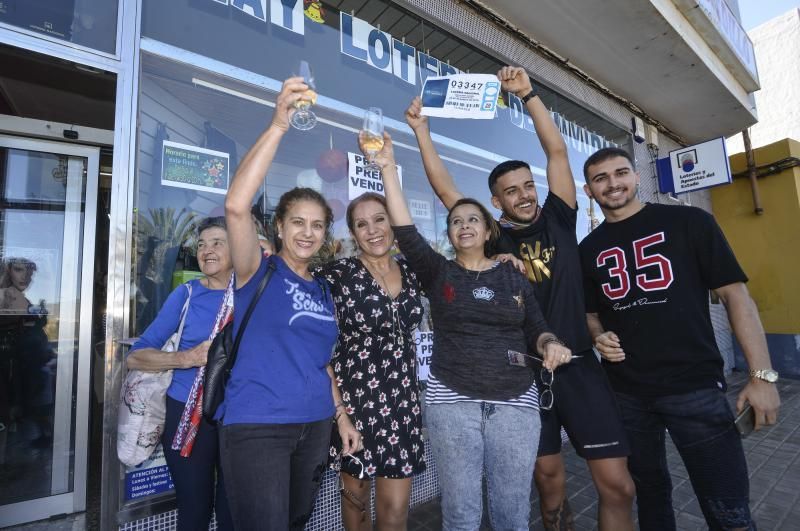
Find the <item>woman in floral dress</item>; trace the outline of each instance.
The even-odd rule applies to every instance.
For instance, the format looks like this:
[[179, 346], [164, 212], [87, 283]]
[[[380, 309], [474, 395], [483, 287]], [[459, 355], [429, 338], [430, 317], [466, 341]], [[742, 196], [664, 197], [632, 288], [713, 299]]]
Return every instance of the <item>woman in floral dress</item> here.
[[366, 192], [349, 204], [346, 221], [360, 251], [359, 256], [337, 260], [321, 266], [319, 273], [331, 283], [339, 327], [339, 337], [332, 364], [342, 395], [342, 403], [338, 404], [336, 416], [346, 412], [363, 436], [364, 451], [352, 456], [338, 456], [340, 448], [332, 447], [331, 453], [341, 465], [342, 517], [347, 531], [371, 529], [370, 492], [371, 478], [376, 478], [376, 501], [377, 527], [382, 530], [405, 529], [411, 488], [411, 477], [425, 469], [414, 332], [422, 319], [422, 306], [416, 277], [403, 260], [395, 260], [390, 253], [394, 240], [383, 196]]

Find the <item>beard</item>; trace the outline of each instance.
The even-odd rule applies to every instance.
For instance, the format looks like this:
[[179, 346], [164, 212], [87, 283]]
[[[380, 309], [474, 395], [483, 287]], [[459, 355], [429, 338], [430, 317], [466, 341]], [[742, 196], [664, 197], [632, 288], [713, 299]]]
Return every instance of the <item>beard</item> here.
[[529, 215], [527, 214], [523, 217], [518, 216], [514, 210], [510, 210], [502, 209], [502, 219], [516, 225], [529, 225], [538, 219], [541, 209], [536, 199], [528, 202], [531, 202], [533, 213]]
[[627, 188], [623, 191], [627, 192], [623, 196], [613, 199], [607, 198], [606, 194], [599, 196], [595, 196], [595, 199], [601, 208], [607, 210], [617, 210], [625, 207], [635, 200], [636, 196], [636, 187], [632, 191]]

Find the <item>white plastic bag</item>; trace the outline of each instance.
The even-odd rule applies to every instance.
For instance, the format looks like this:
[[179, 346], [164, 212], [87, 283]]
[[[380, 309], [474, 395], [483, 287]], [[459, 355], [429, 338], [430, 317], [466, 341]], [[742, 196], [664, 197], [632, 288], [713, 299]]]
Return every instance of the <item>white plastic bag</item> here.
[[[122, 385], [118, 413], [117, 442], [117, 453], [120, 461], [130, 467], [137, 466], [149, 458], [160, 441], [164, 428], [166, 408], [166, 392], [172, 380], [172, 370], [153, 372], [129, 370]], [[191, 297], [191, 285], [186, 283], [189, 294], [182, 309], [180, 323], [178, 329], [166, 342], [161, 350], [168, 352], [176, 352], [179, 346], [187, 312]]]

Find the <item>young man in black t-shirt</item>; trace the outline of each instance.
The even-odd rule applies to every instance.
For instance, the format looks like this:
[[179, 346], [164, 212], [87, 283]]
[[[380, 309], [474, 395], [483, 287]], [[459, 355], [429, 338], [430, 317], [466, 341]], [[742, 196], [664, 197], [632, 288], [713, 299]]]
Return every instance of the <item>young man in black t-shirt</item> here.
[[[520, 259], [546, 319], [554, 333], [568, 345], [575, 357], [574, 361], [557, 369], [552, 386], [554, 399], [551, 409], [541, 411], [542, 430], [534, 476], [540, 495], [540, 505], [546, 529], [572, 529], [572, 516], [566, 497], [566, 475], [561, 454], [561, 426], [565, 428], [578, 454], [586, 459], [599, 494], [599, 523], [601, 529], [619, 531], [634, 529], [631, 515], [634, 486], [627, 469], [628, 445], [613, 393], [592, 349], [591, 339], [586, 327], [576, 231], [577, 213], [576, 189], [569, 163], [566, 144], [544, 105], [532, 89], [529, 77], [522, 68], [504, 67], [498, 74], [504, 92], [511, 92], [521, 98], [533, 120], [535, 129], [547, 157], [547, 177], [549, 193], [543, 206], [539, 206], [538, 197], [529, 164], [521, 161], [507, 161], [497, 166], [489, 176], [492, 204], [504, 213], [498, 222], [501, 238], [495, 252], [512, 254]], [[462, 196], [434, 147], [426, 118], [420, 114], [421, 106], [417, 97], [406, 112], [407, 121], [416, 134], [426, 172], [434, 190], [448, 209]], [[544, 391], [539, 370], [536, 366], [535, 371], [540, 390]]]
[[774, 384], [778, 374], [772, 370], [763, 330], [756, 308], [745, 286], [747, 279], [713, 217], [700, 208], [641, 203], [637, 196], [639, 176], [628, 153], [617, 148], [602, 148], [584, 163], [585, 191], [599, 203], [606, 220], [579, 244], [583, 271], [588, 326], [618, 400], [632, 449], [628, 464], [636, 484], [639, 522], [642, 529], [665, 530], [676, 529], [671, 502], [672, 489], [665, 451], [665, 430], [669, 433], [681, 456], [710, 529], [754, 529], [749, 513], [747, 465], [733, 415], [724, 393], [723, 361], [716, 344], [709, 309], [709, 290], [713, 290], [726, 306], [730, 322], [751, 369], [751, 380], [738, 396], [737, 410], [741, 410], [748, 401], [755, 411], [756, 427], [775, 422], [780, 401]]

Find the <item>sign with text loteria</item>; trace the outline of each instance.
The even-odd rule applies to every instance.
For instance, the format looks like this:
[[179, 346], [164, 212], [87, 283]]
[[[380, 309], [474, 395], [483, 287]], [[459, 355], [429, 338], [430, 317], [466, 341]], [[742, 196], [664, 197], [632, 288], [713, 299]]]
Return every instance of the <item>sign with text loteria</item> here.
[[677, 149], [670, 152], [668, 157], [659, 159], [657, 163], [659, 188], [662, 193], [684, 193], [703, 189], [731, 182], [731, 173], [724, 140], [722, 137], [698, 144]]

